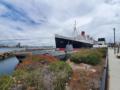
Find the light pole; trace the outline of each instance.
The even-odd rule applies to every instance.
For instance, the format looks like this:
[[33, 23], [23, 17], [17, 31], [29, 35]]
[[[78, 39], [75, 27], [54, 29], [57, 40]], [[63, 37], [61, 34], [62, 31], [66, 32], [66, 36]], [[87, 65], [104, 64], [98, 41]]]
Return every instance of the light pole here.
[[115, 30], [117, 29], [113, 28], [114, 36], [114, 55], [116, 53], [115, 48], [116, 44], [115, 41], [116, 43], [115, 38], [116, 40], [115, 35]]

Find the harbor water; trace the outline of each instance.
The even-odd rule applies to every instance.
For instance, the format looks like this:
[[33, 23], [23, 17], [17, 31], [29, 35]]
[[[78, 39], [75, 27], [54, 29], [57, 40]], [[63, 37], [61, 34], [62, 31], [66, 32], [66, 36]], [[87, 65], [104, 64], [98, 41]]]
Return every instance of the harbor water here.
[[14, 70], [16, 66], [19, 62], [17, 58], [16, 57], [13, 57], [3, 60], [0, 61], [0, 75], [6, 75], [11, 74]]
[[[5, 60], [0, 60], [0, 75], [5, 75], [3, 74], [7, 75], [5, 74], [9, 75], [7, 74], [12, 74], [12, 73], [15, 69], [15, 67], [19, 64], [19, 60], [15, 57], [10, 57], [12, 58], [3, 59]], [[40, 54], [48, 54], [54, 56], [56, 56], [60, 58], [64, 58], [65, 57], [65, 53], [61, 51], [49, 50], [34, 50], [36, 51], [31, 51], [33, 55]], [[0, 48], [0, 53], [12, 51], [18, 51], [23, 49], [20, 48]]]
[[[19, 60], [15, 57], [10, 57], [12, 58], [3, 59], [5, 60], [0, 60], [0, 76], [3, 75], [5, 75], [12, 74], [12, 73], [19, 62]], [[0, 48], [0, 53], [8, 52], [15, 51], [24, 50], [21, 48]]]

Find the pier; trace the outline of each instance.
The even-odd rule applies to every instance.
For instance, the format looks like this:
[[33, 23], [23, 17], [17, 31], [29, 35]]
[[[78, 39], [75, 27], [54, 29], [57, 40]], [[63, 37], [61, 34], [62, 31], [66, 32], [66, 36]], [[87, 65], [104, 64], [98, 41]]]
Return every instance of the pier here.
[[6, 52], [1, 52], [0, 55], [0, 60], [3, 60], [7, 58], [15, 56], [19, 59], [25, 58], [27, 55], [31, 55], [32, 53], [31, 52], [21, 51], [10, 51]]
[[0, 60], [3, 60], [10, 57], [14, 56], [13, 52], [3, 52], [5, 53], [0, 53]]

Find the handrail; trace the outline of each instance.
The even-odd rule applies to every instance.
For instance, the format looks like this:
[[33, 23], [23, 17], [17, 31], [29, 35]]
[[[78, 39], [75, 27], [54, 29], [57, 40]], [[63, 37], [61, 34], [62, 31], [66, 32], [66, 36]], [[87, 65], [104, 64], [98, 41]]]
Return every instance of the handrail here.
[[107, 50], [106, 59], [104, 60], [106, 60], [103, 73], [101, 80], [101, 85], [100, 90], [107, 90], [108, 86], [108, 66], [109, 68], [108, 61], [108, 48]]

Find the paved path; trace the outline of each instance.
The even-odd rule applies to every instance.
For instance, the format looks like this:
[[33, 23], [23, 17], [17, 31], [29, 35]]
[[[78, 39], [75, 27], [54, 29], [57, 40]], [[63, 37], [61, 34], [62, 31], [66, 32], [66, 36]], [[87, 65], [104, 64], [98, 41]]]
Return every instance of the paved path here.
[[109, 74], [110, 78], [109, 82], [110, 80], [109, 85], [109, 90], [120, 90], [120, 59], [116, 58], [116, 55], [114, 55], [114, 50], [109, 48], [108, 51], [109, 67]]

